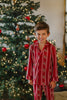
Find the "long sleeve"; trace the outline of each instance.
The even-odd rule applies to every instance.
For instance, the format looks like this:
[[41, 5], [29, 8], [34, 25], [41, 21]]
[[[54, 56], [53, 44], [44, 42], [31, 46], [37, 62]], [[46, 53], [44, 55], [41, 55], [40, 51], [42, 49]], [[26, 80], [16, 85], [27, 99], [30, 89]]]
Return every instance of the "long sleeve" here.
[[33, 73], [32, 66], [33, 68], [32, 57], [32, 44], [29, 48], [29, 53], [28, 64], [27, 68], [26, 79], [28, 80], [32, 80], [33, 78]]
[[58, 69], [57, 63], [56, 50], [55, 46], [52, 46], [52, 71], [53, 69], [52, 76], [52, 81], [58, 81], [58, 70], [57, 67]]

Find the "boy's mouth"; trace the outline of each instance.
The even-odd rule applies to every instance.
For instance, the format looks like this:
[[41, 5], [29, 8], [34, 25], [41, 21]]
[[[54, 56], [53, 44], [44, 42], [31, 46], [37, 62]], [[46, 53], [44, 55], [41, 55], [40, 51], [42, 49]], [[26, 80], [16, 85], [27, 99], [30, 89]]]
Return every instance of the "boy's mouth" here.
[[40, 39], [40, 41], [43, 41], [45, 39]]

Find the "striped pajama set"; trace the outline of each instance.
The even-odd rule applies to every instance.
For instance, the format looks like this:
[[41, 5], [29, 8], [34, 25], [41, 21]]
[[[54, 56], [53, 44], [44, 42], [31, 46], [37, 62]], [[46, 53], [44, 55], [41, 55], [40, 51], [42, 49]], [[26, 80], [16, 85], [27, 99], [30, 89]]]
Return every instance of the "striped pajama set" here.
[[54, 89], [51, 89], [50, 86], [50, 82], [53, 81], [58, 81], [58, 77], [57, 64], [56, 51], [55, 46], [50, 43], [47, 41], [42, 50], [39, 49], [39, 45], [38, 41], [34, 43], [31, 45], [30, 44], [29, 51], [29, 56], [27, 70], [26, 79], [28, 80], [32, 80], [33, 84], [33, 90], [34, 96], [34, 100], [41, 100], [42, 98], [42, 91], [44, 92], [47, 100], [54, 100]]

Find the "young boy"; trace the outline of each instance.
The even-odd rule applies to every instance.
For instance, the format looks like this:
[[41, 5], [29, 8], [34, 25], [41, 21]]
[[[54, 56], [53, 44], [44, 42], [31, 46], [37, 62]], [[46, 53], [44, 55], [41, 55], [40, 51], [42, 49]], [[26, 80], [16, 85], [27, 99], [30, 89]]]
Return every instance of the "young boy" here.
[[29, 57], [27, 71], [26, 78], [31, 86], [32, 84], [33, 86], [34, 100], [42, 100], [42, 91], [44, 92], [47, 100], [54, 100], [54, 89], [56, 85], [56, 81], [58, 81], [57, 65], [56, 51], [55, 46], [48, 42], [47, 39], [47, 38], [50, 34], [49, 29], [49, 25], [47, 23], [43, 22], [40, 22], [36, 24], [34, 29], [36, 33], [36, 37], [38, 41], [34, 43], [31, 46], [30, 44], [29, 51]]

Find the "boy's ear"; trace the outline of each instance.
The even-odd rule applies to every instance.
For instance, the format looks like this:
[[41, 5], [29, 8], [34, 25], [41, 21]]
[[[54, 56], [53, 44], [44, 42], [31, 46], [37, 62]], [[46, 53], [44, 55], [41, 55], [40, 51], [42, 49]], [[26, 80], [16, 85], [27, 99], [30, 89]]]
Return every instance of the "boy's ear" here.
[[50, 33], [50, 31], [48, 34], [49, 37]]

